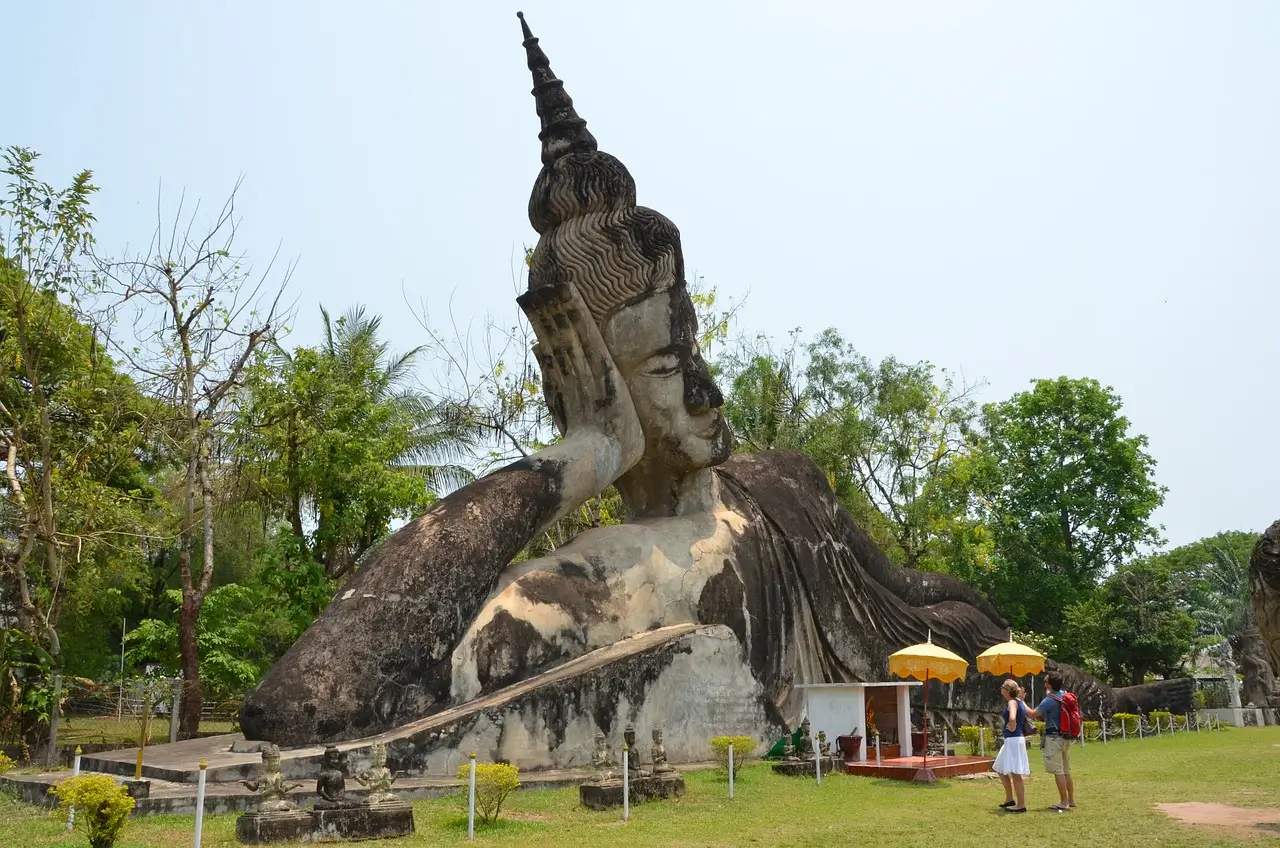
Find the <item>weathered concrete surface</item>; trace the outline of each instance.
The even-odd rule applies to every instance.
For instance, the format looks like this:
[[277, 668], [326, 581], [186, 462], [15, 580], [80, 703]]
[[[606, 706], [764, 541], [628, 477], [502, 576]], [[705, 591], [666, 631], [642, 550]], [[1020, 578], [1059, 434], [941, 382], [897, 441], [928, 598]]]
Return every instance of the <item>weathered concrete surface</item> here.
[[[683, 777], [675, 774], [667, 776], [643, 776], [630, 779], [627, 786], [628, 804], [634, 804], [680, 797], [685, 793], [685, 782]], [[584, 806], [597, 811], [623, 806], [623, 781], [620, 778], [599, 783], [585, 783], [580, 786], [580, 803]]]
[[313, 830], [313, 817], [310, 812], [298, 810], [297, 811], [269, 813], [247, 812], [236, 820], [236, 839], [243, 844], [266, 844], [288, 842], [296, 843], [309, 841]]

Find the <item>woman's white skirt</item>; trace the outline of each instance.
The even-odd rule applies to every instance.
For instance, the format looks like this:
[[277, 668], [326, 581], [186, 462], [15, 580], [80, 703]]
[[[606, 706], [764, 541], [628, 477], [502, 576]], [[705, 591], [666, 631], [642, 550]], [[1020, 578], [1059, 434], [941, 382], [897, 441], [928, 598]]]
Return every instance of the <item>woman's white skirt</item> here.
[[1025, 737], [1011, 737], [1004, 740], [992, 769], [999, 774], [1010, 774], [1027, 775], [1031, 773]]

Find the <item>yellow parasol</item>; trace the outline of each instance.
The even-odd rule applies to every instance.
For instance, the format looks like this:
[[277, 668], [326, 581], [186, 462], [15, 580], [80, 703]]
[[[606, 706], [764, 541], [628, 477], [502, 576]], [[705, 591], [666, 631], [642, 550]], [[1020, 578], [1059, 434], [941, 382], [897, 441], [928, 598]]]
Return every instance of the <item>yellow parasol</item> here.
[[1010, 676], [1017, 678], [1023, 676], [1043, 673], [1046, 658], [1032, 648], [1012, 641], [1008, 641], [990, 647], [975, 659], [978, 672], [996, 675], [1004, 674], [1007, 669]]
[[932, 644], [930, 631], [927, 637], [927, 642], [911, 646], [889, 655], [889, 671], [900, 677], [911, 677], [922, 681], [926, 684], [924, 694], [924, 727], [926, 743], [922, 754], [925, 768], [927, 768], [927, 714], [928, 692], [927, 681], [932, 678], [948, 684], [966, 676], [968, 662], [958, 655], [942, 647]]

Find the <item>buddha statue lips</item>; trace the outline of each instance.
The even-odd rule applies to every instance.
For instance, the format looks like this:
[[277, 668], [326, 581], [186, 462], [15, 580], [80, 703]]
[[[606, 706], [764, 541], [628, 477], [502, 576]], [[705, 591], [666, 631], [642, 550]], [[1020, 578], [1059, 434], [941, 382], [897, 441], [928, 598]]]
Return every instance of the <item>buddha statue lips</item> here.
[[[532, 678], [597, 649], [669, 624], [721, 625], [735, 636], [771, 722], [788, 726], [800, 717], [798, 683], [885, 680], [889, 653], [927, 637], [967, 657], [1005, 639], [1006, 623], [986, 600], [950, 576], [909, 571], [892, 564], [841, 506], [822, 471], [802, 453], [774, 452], [732, 455], [732, 438], [719, 408], [724, 401], [699, 350], [696, 314], [687, 289], [679, 230], [664, 215], [636, 204], [636, 183], [620, 160], [601, 151], [523, 19], [524, 42], [541, 129], [542, 165], [529, 200], [529, 218], [540, 239], [530, 261], [528, 290], [517, 299], [538, 338], [534, 350], [560, 441], [449, 495], [375, 549], [332, 603], [247, 698], [240, 719], [246, 737], [302, 746], [377, 734]], [[509, 565], [538, 532], [613, 484], [628, 508], [628, 523], [589, 530], [544, 558]], [[974, 704], [992, 703], [995, 691], [975, 682]], [[1093, 680], [1099, 694], [1085, 709], [1115, 695]]]

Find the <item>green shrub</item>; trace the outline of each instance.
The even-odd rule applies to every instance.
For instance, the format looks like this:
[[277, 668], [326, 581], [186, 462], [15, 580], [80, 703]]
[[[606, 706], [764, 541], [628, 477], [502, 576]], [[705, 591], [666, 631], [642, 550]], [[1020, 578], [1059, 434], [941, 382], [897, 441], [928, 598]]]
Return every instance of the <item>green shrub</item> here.
[[1128, 713], [1116, 713], [1112, 715], [1111, 720], [1115, 726], [1112, 732], [1118, 735], [1122, 733], [1131, 735], [1137, 734], [1138, 730], [1139, 715]]
[[733, 747], [734, 757], [734, 772], [735, 778], [743, 764], [753, 752], [756, 746], [756, 741], [752, 737], [742, 736], [717, 736], [710, 740], [710, 745], [715, 759], [722, 773], [727, 776], [728, 772], [728, 752], [731, 745]]
[[97, 775], [71, 777], [54, 786], [51, 791], [58, 799], [63, 817], [69, 808], [74, 807], [76, 811], [75, 823], [88, 837], [91, 848], [111, 848], [126, 823], [134, 805], [134, 799], [110, 777]]
[[967, 746], [971, 756], [977, 756], [980, 748], [979, 739], [980, 727], [977, 725], [965, 725], [959, 727], [960, 740]]
[[[476, 809], [484, 823], [489, 823], [497, 820], [502, 805], [510, 793], [520, 786], [518, 778], [518, 768], [508, 763], [476, 763]], [[465, 810], [469, 790], [470, 762], [458, 766], [457, 779], [464, 784], [461, 795]]]
[[1046, 723], [1042, 720], [1038, 721], [1033, 721], [1032, 724], [1036, 727], [1037, 731], [1040, 735], [1043, 735], [1045, 731]]
[[1086, 740], [1096, 738], [1100, 738], [1100, 723], [1097, 721], [1089, 721], [1083, 721], [1083, 732]]
[[14, 769], [17, 767], [17, 763], [12, 759], [2, 752], [0, 752], [0, 774]]
[[1149, 713], [1149, 718], [1153, 725], [1157, 725], [1159, 732], [1167, 732], [1170, 728], [1170, 722], [1172, 718], [1172, 714], [1168, 711], [1164, 710], [1154, 710]]

